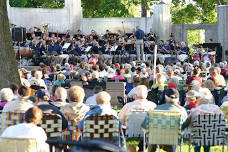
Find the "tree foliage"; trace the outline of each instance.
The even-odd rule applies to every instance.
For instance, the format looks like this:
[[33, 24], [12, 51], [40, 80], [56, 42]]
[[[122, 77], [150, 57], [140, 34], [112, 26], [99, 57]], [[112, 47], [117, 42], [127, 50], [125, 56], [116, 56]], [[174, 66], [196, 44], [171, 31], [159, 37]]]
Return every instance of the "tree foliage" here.
[[34, 8], [63, 8], [65, 3], [64, 4], [65, 0], [9, 0], [10, 6], [15, 7], [19, 7]]
[[[146, 17], [148, 9], [151, 12], [152, 5], [157, 3], [161, 0], [82, 0], [83, 16], [87, 18], [98, 17], [134, 17], [136, 13], [141, 13], [141, 17]], [[172, 20], [173, 24], [181, 24], [204, 23], [216, 23], [217, 19], [217, 12], [216, 14], [217, 5], [225, 4], [227, 0], [192, 0], [191, 3], [186, 3], [186, 0], [172, 0], [171, 7]], [[64, 0], [10, 0], [10, 5], [14, 7], [23, 7], [44, 8], [60, 8], [64, 7]]]
[[217, 21], [217, 15], [216, 11], [217, 9], [217, 5], [225, 4], [226, 2], [226, 0], [192, 0], [192, 2], [187, 4], [185, 1], [186, 0], [172, 0], [171, 10], [172, 18], [172, 22], [175, 24], [183, 24], [202, 23], [216, 23]]
[[84, 17], [127, 17], [129, 16], [129, 12], [126, 5], [125, 5], [120, 1], [122, 0], [82, 0], [83, 14]]

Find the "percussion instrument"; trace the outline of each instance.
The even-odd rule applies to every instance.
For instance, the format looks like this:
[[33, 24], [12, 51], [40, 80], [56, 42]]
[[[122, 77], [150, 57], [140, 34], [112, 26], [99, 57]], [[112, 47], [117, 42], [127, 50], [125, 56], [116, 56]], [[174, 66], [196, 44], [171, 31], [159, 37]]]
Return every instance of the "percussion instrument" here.
[[31, 59], [35, 53], [35, 51], [34, 50], [30, 50], [29, 47], [20, 47], [20, 49], [18, 53], [18, 49], [14, 48], [14, 52], [15, 52], [16, 59], [19, 59], [20, 58], [19, 53], [21, 54], [21, 58], [26, 58]]

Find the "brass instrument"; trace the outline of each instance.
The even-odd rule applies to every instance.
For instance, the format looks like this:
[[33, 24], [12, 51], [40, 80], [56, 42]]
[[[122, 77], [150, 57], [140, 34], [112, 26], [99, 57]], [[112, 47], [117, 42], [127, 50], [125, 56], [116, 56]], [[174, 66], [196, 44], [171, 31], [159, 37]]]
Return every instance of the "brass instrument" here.
[[10, 26], [9, 24], [10, 28], [15, 28], [16, 26], [16, 24], [10, 24]]
[[50, 25], [47, 24], [45, 24], [41, 27], [43, 27], [43, 33], [48, 34], [49, 33], [48, 26]]

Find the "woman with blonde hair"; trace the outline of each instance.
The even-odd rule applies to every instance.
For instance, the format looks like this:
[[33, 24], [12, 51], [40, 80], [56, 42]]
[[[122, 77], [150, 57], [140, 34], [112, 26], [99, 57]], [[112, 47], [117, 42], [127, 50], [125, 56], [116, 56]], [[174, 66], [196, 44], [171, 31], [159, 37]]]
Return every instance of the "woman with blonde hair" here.
[[56, 85], [60, 86], [64, 84], [65, 84], [65, 82], [66, 76], [63, 74], [61, 73], [57, 75], [57, 79], [54, 83], [54, 85]]

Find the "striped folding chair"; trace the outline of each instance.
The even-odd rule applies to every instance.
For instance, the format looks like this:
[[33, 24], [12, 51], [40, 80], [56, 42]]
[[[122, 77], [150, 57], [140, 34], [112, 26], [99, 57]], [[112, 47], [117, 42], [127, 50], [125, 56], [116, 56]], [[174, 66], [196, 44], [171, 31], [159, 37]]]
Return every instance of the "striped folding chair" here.
[[71, 117], [67, 116], [66, 118], [68, 122], [68, 128], [62, 132], [62, 139], [69, 141], [78, 141], [81, 135], [81, 132], [77, 126], [77, 125], [76, 121], [75, 121], [69, 118]]
[[54, 114], [50, 114], [44, 113], [42, 120], [39, 122], [37, 126], [39, 126], [43, 128], [46, 133], [48, 138], [61, 138], [62, 134], [61, 135], [62, 131], [62, 117], [60, 115]]
[[147, 116], [147, 112], [142, 110], [133, 110], [130, 115], [128, 115], [126, 123], [126, 138], [129, 139], [134, 138], [132, 139], [137, 138], [135, 139], [143, 138], [143, 132], [141, 128], [141, 125], [146, 117]]
[[223, 112], [225, 116], [226, 122], [226, 129], [225, 136], [227, 147], [227, 151], [228, 149], [228, 106], [226, 107], [221, 107], [221, 109]]
[[10, 138], [0, 137], [0, 152], [38, 152], [37, 145], [37, 143], [35, 139], [23, 138]]
[[1, 125], [0, 129], [1, 127], [0, 133], [1, 133], [7, 128], [10, 126], [15, 125], [21, 123], [25, 122], [24, 121], [24, 113], [16, 112], [2, 112], [1, 117]]
[[[223, 114], [215, 114], [208, 113], [200, 115], [199, 115], [193, 119], [192, 134], [192, 143], [196, 146], [211, 146], [224, 145], [225, 127], [225, 118]], [[224, 151], [224, 146], [223, 149]]]
[[225, 116], [226, 122], [226, 129], [228, 129], [228, 107], [221, 107], [221, 109], [223, 112]]
[[119, 121], [115, 116], [111, 115], [102, 115], [104, 116], [96, 115], [91, 115], [87, 117], [86, 116], [84, 123], [83, 136], [83, 140], [100, 139], [105, 140], [117, 145], [120, 145], [120, 134]]
[[[172, 145], [172, 146], [176, 145], [180, 145], [182, 151], [181, 124], [181, 118], [180, 113], [176, 112], [171, 112], [154, 110], [149, 112], [148, 127], [148, 144], [151, 145]], [[145, 131], [144, 134], [144, 152], [145, 152], [145, 144], [146, 146], [145, 139]]]

